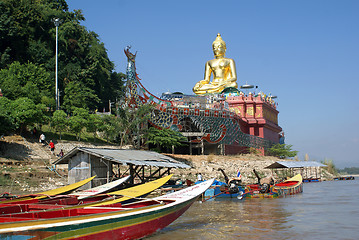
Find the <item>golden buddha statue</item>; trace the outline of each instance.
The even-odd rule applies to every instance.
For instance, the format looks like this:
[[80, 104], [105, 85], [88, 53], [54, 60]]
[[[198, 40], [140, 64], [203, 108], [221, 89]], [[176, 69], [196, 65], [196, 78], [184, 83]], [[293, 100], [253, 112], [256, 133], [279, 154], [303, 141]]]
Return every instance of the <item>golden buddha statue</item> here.
[[[225, 58], [226, 45], [220, 36], [219, 32], [216, 38], [212, 45], [215, 58], [206, 62], [205, 69], [204, 80], [197, 82], [192, 91], [196, 94], [217, 93], [221, 93], [225, 88], [229, 87], [233, 87], [237, 88], [238, 86], [236, 82], [237, 78], [236, 72], [235, 63], [233, 59]], [[211, 76], [213, 72], [213, 77], [212, 82], [210, 82]]]

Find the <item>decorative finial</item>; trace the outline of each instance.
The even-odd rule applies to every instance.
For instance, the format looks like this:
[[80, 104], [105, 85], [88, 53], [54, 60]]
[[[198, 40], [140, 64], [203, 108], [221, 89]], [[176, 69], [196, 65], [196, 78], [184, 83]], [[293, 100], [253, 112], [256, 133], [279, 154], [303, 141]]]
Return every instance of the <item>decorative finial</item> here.
[[214, 42], [213, 41], [212, 46], [215, 44], [221, 44], [225, 47], [223, 48], [226, 48], [226, 44], [221, 37], [220, 33], [218, 33], [216, 38]]

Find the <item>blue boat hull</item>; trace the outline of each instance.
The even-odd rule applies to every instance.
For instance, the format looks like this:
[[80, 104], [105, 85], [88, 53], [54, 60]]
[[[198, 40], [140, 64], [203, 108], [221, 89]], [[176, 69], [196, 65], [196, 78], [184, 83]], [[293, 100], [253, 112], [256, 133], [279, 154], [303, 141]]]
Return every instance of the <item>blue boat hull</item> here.
[[215, 197], [216, 198], [238, 198], [238, 196], [242, 196], [243, 192], [244, 194], [244, 189], [240, 188], [238, 193], [232, 193], [226, 192], [222, 193], [220, 189], [220, 186], [211, 186], [210, 188], [205, 191], [204, 195], [204, 199], [207, 199]]

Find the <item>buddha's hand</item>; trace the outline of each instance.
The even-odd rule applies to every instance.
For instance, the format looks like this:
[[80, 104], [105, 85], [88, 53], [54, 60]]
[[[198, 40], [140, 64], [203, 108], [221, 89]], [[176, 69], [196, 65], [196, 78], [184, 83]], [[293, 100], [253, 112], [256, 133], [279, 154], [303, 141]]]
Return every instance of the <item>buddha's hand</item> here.
[[236, 82], [236, 78], [229, 78], [224, 81], [225, 83], [229, 83]]
[[236, 82], [236, 78], [232, 78], [228, 79], [222, 84], [228, 87], [233, 87], [237, 88], [238, 86]]
[[198, 89], [202, 87], [204, 85], [208, 83], [208, 81], [204, 80], [200, 80], [202, 81], [197, 82], [194, 87], [194, 89]]

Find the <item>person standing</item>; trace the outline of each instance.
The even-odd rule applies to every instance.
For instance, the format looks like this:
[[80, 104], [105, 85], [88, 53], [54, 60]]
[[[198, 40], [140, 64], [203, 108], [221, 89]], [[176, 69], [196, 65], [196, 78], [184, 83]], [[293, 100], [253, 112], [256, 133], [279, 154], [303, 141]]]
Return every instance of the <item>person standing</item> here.
[[45, 138], [46, 138], [44, 134], [43, 133], [40, 135], [39, 142], [42, 143], [44, 146], [45, 144]]
[[35, 138], [37, 135], [37, 130], [35, 126], [32, 130], [32, 134]]

